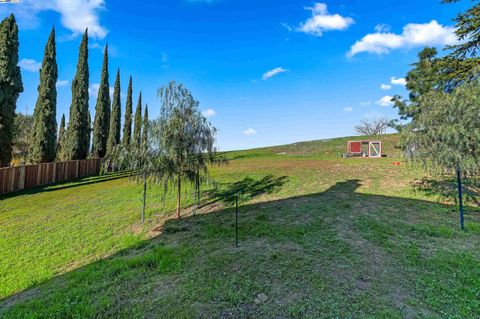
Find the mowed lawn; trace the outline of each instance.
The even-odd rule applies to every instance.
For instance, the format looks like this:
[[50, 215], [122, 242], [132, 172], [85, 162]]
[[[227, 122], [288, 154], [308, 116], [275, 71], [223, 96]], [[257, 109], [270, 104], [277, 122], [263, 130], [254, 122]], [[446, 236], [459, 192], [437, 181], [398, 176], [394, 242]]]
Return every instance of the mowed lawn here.
[[[418, 189], [423, 172], [407, 165], [399, 156], [401, 152], [395, 148], [397, 136], [391, 135], [383, 138], [388, 157], [380, 159], [340, 158], [348, 139], [310, 142], [255, 150], [228, 153], [230, 164], [214, 168], [211, 173], [219, 188], [206, 187], [203, 200], [205, 204], [195, 216], [188, 207], [182, 220], [171, 219], [174, 207], [174, 194], [162, 196], [161, 187], [150, 184], [148, 192], [147, 223], [140, 225], [142, 186], [122, 174], [95, 177], [3, 197], [0, 202], [0, 317], [9, 318], [480, 318], [480, 210], [473, 205], [467, 206], [466, 231], [459, 231], [457, 209], [452, 200], [429, 189]], [[235, 247], [235, 215], [231, 194], [241, 192], [239, 214], [239, 247]], [[189, 206], [191, 189], [184, 204]]]

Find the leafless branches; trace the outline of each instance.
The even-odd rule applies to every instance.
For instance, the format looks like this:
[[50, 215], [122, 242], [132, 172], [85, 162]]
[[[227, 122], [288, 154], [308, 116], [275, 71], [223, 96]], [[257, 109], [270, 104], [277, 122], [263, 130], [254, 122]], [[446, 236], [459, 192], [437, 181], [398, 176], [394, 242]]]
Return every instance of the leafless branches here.
[[390, 122], [387, 118], [383, 117], [379, 118], [373, 119], [365, 119], [361, 120], [360, 125], [355, 126], [355, 130], [361, 135], [369, 136], [373, 136], [386, 134], [386, 131]]

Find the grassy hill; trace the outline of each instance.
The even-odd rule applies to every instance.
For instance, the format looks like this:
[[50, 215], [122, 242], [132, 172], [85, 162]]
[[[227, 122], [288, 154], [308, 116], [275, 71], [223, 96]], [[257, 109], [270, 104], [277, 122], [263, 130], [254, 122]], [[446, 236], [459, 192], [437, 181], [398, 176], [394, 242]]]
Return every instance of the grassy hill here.
[[[183, 220], [171, 220], [174, 204], [173, 193], [161, 201], [160, 187], [149, 185], [147, 224], [139, 224], [142, 187], [122, 174], [91, 178], [37, 189], [4, 197], [0, 202], [0, 280], [0, 317], [13, 318], [359, 318], [478, 318], [480, 314], [480, 248], [480, 210], [470, 205], [467, 210], [467, 232], [459, 231], [457, 209], [447, 201], [441, 204], [437, 193], [414, 186], [424, 174], [402, 161], [400, 167], [391, 163], [401, 160], [396, 134], [382, 137], [387, 157], [379, 159], [341, 158], [349, 138], [307, 142], [275, 147], [227, 153], [230, 163], [213, 169], [211, 174], [219, 188], [208, 187], [204, 191], [204, 206], [196, 216], [186, 207]], [[231, 196], [241, 192], [239, 215], [239, 247], [235, 247], [235, 215]]]
[[369, 137], [355, 136], [339, 138], [301, 142], [285, 145], [255, 149], [243, 151], [228, 152], [227, 154], [232, 154], [232, 158], [263, 156], [270, 157], [276, 155], [282, 155], [290, 157], [305, 157], [321, 159], [337, 159], [347, 152], [347, 145], [348, 141], [372, 140], [378, 140], [383, 142], [383, 152], [387, 157], [398, 158], [402, 156], [401, 150], [398, 148], [399, 140], [399, 134], [389, 134], [379, 137], [373, 138]]

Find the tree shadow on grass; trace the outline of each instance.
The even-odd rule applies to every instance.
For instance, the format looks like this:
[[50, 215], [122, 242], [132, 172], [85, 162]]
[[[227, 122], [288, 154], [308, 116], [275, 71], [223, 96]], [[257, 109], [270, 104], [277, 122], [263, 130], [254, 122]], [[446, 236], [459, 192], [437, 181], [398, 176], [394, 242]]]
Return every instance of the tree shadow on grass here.
[[[235, 247], [235, 216], [232, 208], [165, 222], [163, 234], [137, 244], [108, 258], [100, 260], [32, 287], [0, 301], [0, 317], [65, 318], [77, 317], [126, 318], [248, 318], [339, 317], [400, 317], [420, 317], [425, 306], [432, 316], [442, 313], [452, 315], [469, 302], [466, 292], [475, 291], [474, 287], [464, 285], [463, 278], [476, 278], [475, 259], [464, 258], [461, 264], [453, 252], [444, 253], [454, 265], [459, 276], [452, 279], [451, 268], [429, 266], [445, 255], [421, 255], [418, 247], [426, 248], [434, 242], [461, 247], [463, 255], [475, 248], [463, 244], [478, 240], [480, 230], [464, 233], [448, 222], [456, 217], [455, 207], [418, 200], [356, 193], [361, 181], [353, 180], [337, 183], [325, 192], [241, 206], [239, 216], [240, 248]], [[241, 189], [251, 196], [280, 188], [285, 179], [268, 176], [257, 181], [247, 179], [227, 185], [223, 191], [215, 194], [227, 202]], [[437, 295], [442, 309], [424, 305], [427, 299]], [[453, 290], [462, 294], [446, 293], [442, 284], [448, 281]], [[480, 223], [479, 211], [472, 211], [469, 218]], [[478, 310], [471, 307], [464, 317], [476, 317]], [[268, 296], [257, 302], [255, 298], [261, 292]]]
[[[449, 202], [458, 203], [458, 191], [457, 180], [453, 178], [433, 179], [424, 178], [413, 183], [413, 188], [429, 196], [438, 196], [442, 202]], [[468, 204], [472, 204], [480, 207], [480, 181], [474, 178], [472, 179], [464, 179], [462, 187], [464, 197], [464, 201]]]
[[116, 172], [102, 175], [84, 177], [72, 180], [59, 182], [40, 186], [23, 190], [5, 194], [0, 196], [0, 201], [9, 198], [25, 195], [31, 195], [46, 192], [50, 192], [65, 189], [75, 188], [76, 187], [89, 185], [106, 182], [133, 176], [131, 172]]
[[284, 176], [276, 177], [272, 175], [267, 175], [260, 179], [256, 179], [249, 177], [245, 177], [243, 180], [231, 183], [225, 183], [220, 185], [214, 190], [207, 193], [209, 198], [210, 198], [214, 201], [219, 201], [228, 206], [235, 203], [236, 196], [238, 196], [240, 202], [246, 202], [265, 194], [271, 194], [277, 192], [288, 181], [288, 177]]

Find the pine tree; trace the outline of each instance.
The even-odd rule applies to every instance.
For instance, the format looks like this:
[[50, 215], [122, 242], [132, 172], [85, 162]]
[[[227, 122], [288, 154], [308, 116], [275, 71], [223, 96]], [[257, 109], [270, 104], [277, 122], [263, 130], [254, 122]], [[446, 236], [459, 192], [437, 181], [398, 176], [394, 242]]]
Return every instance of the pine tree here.
[[40, 71], [40, 83], [38, 89], [38, 97], [34, 112], [34, 126], [32, 134], [31, 143], [28, 160], [31, 163], [43, 163], [55, 161], [57, 137], [56, 108], [57, 97], [56, 84], [58, 76], [58, 69], [56, 61], [55, 29], [53, 27], [46, 46], [41, 70]]
[[148, 113], [148, 105], [146, 105], [145, 108], [143, 122], [143, 130], [141, 138], [142, 138], [142, 145], [145, 149], [148, 143], [148, 130], [149, 126]]
[[132, 98], [132, 77], [130, 76], [129, 84], [127, 92], [126, 108], [125, 115], [123, 134], [123, 145], [125, 146], [129, 146], [131, 138], [132, 114], [133, 107]]
[[140, 145], [142, 140], [141, 140], [142, 120], [142, 93], [140, 92], [139, 98], [135, 114], [134, 123], [134, 128], [133, 141], [136, 145]]
[[18, 27], [13, 14], [3, 20], [0, 25], [0, 167], [9, 166], [12, 158], [12, 147], [14, 131], [14, 124], [16, 104], [19, 94], [23, 91], [23, 87], [20, 69], [17, 65], [18, 63]]
[[59, 158], [59, 154], [61, 151], [62, 144], [64, 140], [65, 136], [65, 116], [66, 115], [62, 114], [58, 135], [57, 146], [56, 152], [57, 156], [57, 158]]
[[68, 145], [65, 146], [68, 148], [69, 159], [72, 160], [85, 159], [88, 154], [88, 117], [89, 97], [88, 93], [89, 83], [88, 52], [88, 28], [84, 34], [81, 42], [76, 76], [72, 83], [72, 103], [70, 108], [70, 112], [68, 130]]
[[108, 59], [108, 44], [105, 48], [101, 80], [97, 101], [93, 132], [93, 150], [92, 152], [94, 157], [101, 158], [105, 156], [107, 148], [107, 142], [109, 134], [111, 100], [110, 101], [109, 82]]
[[[480, 2], [465, 11], [458, 14], [455, 20], [456, 22], [455, 28], [456, 26], [455, 34], [460, 41], [456, 44], [448, 48], [453, 49], [451, 55], [456, 58], [463, 59], [467, 57], [474, 57], [478, 56], [478, 52], [480, 49], [480, 35], [478, 31], [480, 24]], [[458, 2], [461, 0], [443, 0], [442, 3], [453, 3]]]
[[108, 141], [107, 142], [107, 154], [112, 154], [114, 147], [118, 145], [120, 142], [121, 118], [121, 100], [120, 93], [121, 95], [120, 80], [120, 70], [117, 71], [116, 79], [114, 87], [112, 108], [110, 120]]

